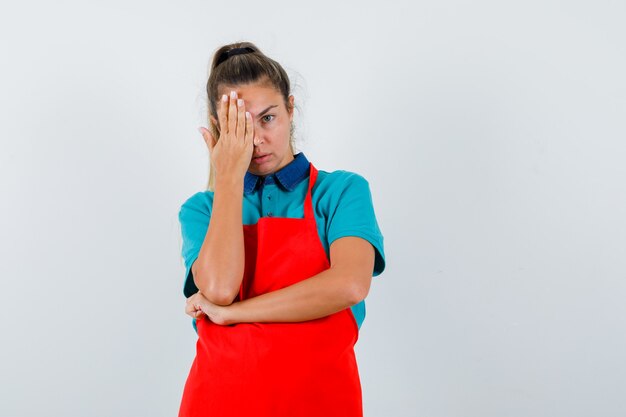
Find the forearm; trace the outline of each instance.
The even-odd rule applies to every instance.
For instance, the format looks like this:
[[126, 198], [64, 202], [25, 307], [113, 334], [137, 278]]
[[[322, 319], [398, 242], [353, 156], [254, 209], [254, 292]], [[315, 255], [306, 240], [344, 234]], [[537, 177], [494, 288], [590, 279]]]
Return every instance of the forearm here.
[[204, 241], [195, 264], [194, 281], [199, 290], [210, 300], [217, 304], [225, 305], [230, 304], [237, 293], [242, 281], [245, 262], [244, 241], [242, 221], [243, 179], [221, 181], [217, 179], [215, 188], [211, 219]]
[[228, 306], [229, 323], [248, 322], [297, 322], [315, 319], [335, 313], [353, 305], [360, 301], [355, 295], [354, 284], [350, 277], [346, 275], [345, 271], [330, 268], [314, 276], [287, 287], [238, 302]]

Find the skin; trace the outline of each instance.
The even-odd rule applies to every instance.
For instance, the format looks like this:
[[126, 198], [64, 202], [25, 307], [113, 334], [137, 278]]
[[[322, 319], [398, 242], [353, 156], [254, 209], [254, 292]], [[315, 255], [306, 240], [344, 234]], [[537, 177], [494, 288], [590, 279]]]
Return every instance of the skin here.
[[[309, 278], [284, 288], [241, 301], [234, 302], [243, 278], [244, 254], [242, 219], [243, 179], [246, 171], [259, 175], [267, 175], [276, 172], [294, 159], [288, 144], [292, 118], [294, 96], [289, 96], [290, 109], [286, 107], [280, 92], [263, 82], [236, 86], [224, 86], [219, 94], [234, 94], [221, 101], [217, 112], [219, 120], [211, 119], [221, 134], [217, 141], [206, 128], [199, 129], [209, 149], [211, 161], [215, 169], [215, 187], [211, 221], [198, 258], [192, 266], [194, 280], [200, 291], [187, 299], [185, 313], [197, 319], [205, 317], [222, 326], [243, 322], [294, 322], [310, 320], [330, 315], [358, 303], [367, 296], [371, 283], [375, 252], [373, 246], [365, 239], [350, 236], [337, 239], [330, 246], [330, 268]], [[257, 163], [253, 158], [258, 155], [269, 155]], [[275, 107], [263, 113], [270, 105]]]

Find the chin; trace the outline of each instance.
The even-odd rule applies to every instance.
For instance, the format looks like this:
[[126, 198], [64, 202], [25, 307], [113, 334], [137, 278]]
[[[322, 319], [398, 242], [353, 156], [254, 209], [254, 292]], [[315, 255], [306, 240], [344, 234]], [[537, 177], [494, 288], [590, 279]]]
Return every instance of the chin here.
[[257, 167], [249, 167], [248, 171], [253, 174], [259, 176], [264, 176], [269, 174], [274, 171], [270, 170], [272, 169], [261, 169]]

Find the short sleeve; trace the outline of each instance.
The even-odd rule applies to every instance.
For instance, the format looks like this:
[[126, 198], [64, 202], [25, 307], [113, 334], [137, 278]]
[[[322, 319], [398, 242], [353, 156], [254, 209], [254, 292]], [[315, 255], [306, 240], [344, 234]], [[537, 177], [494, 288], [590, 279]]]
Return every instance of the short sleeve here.
[[194, 195], [184, 202], [179, 211], [179, 220], [181, 228], [182, 240], [182, 249], [181, 251], [185, 266], [185, 274], [183, 282], [183, 293], [187, 298], [199, 291], [196, 287], [191, 269], [193, 263], [197, 258], [207, 232], [211, 213], [211, 200], [206, 192], [199, 192]]
[[329, 214], [327, 225], [328, 244], [341, 237], [352, 236], [360, 237], [370, 242], [375, 250], [375, 262], [372, 276], [376, 276], [383, 272], [385, 265], [385, 259], [383, 241], [384, 239], [377, 222], [368, 181], [359, 174], [343, 171], [349, 175], [341, 179], [333, 199], [333, 208]]

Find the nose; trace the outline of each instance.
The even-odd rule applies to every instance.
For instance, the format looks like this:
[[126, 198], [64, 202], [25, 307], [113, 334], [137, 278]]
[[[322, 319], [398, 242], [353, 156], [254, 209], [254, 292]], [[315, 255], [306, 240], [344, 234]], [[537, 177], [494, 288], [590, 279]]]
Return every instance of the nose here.
[[264, 133], [261, 126], [260, 127], [259, 123], [255, 123], [254, 126], [254, 131], [253, 142], [254, 146], [256, 146], [263, 143], [264, 141]]

